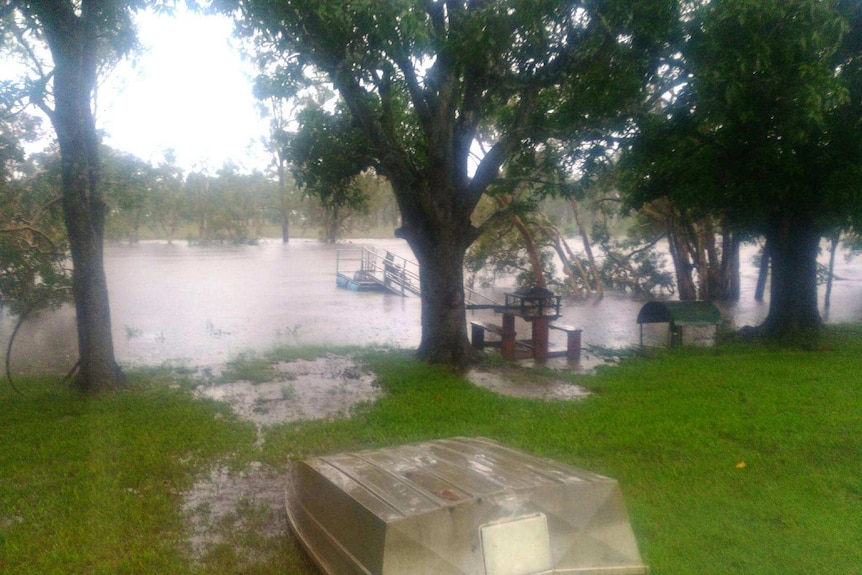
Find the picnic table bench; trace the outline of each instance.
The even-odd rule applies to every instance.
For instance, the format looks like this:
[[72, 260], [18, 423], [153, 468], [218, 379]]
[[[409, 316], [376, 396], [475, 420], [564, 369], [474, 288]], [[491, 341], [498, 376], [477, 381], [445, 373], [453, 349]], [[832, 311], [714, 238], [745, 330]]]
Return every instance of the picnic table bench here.
[[567, 343], [566, 356], [571, 359], [579, 358], [581, 353], [581, 343], [582, 329], [575, 328], [574, 326], [563, 324], [550, 324], [549, 328], [565, 332], [567, 335]]
[[472, 345], [474, 349], [481, 350], [486, 346], [497, 347], [501, 346], [503, 342], [487, 342], [485, 339], [485, 331], [493, 333], [502, 337], [504, 334], [503, 327], [489, 322], [481, 321], [470, 321], [471, 327]]
[[[504, 326], [484, 321], [470, 320], [472, 347], [477, 350], [481, 350], [487, 347], [501, 347], [505, 358], [515, 359], [515, 351], [517, 346], [533, 349], [533, 341], [527, 342], [515, 342], [514, 323], [511, 316], [504, 315]], [[581, 354], [581, 339], [583, 330], [570, 325], [562, 324], [548, 324], [549, 328], [567, 333], [567, 342], [565, 356], [571, 359], [578, 359]], [[487, 341], [485, 336], [487, 331], [501, 337], [501, 341]], [[553, 356], [563, 355], [562, 351], [549, 354]], [[508, 325], [506, 319], [510, 319], [512, 325]]]

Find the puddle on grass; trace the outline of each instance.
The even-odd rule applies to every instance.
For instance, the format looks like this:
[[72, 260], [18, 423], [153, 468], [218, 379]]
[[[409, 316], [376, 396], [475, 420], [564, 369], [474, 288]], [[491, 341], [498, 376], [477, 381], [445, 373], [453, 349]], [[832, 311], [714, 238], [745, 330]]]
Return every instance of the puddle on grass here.
[[[253, 422], [258, 428], [258, 441], [262, 441], [262, 429], [269, 425], [306, 419], [346, 418], [357, 405], [375, 400], [383, 394], [376, 383], [374, 374], [352, 357], [329, 354], [321, 358], [277, 363], [273, 381], [261, 383], [244, 381], [200, 386], [197, 391], [201, 396], [228, 403], [240, 417]], [[219, 544], [238, 545], [234, 539], [251, 532], [260, 541], [288, 536], [288, 526], [283, 505], [284, 490], [288, 479], [283, 473], [276, 474], [257, 461], [241, 471], [233, 473], [221, 465], [197, 482], [186, 495], [183, 508], [188, 518], [191, 533], [189, 544], [194, 557], [201, 562]], [[546, 400], [578, 400], [590, 394], [585, 388], [547, 375], [535, 375], [518, 370], [472, 370], [467, 376], [474, 384], [508, 396]]]
[[575, 400], [584, 398], [590, 395], [589, 390], [578, 385], [548, 377], [540, 377], [530, 378], [520, 377], [516, 379], [508, 376], [504, 373], [498, 373], [486, 371], [472, 370], [468, 373], [467, 378], [476, 385], [490, 390], [496, 393], [513, 397], [545, 400], [546, 401]]
[[[262, 429], [268, 425], [305, 419], [319, 419], [347, 417], [358, 404], [375, 400], [383, 394], [376, 384], [374, 374], [350, 356], [327, 355], [317, 359], [276, 363], [274, 381], [254, 384], [246, 381], [202, 386], [196, 390], [199, 395], [228, 403], [239, 417], [254, 422], [258, 429], [258, 441], [262, 441]], [[287, 477], [282, 474], [274, 474], [259, 462], [254, 462], [240, 472], [232, 472], [222, 466], [214, 468], [209, 475], [198, 480], [185, 497], [183, 508], [190, 524], [191, 535], [189, 541], [193, 557], [201, 561], [208, 552], [220, 544], [231, 544], [231, 538], [252, 531], [256, 539], [263, 540], [287, 536], [288, 526], [283, 504]]]
[[351, 357], [328, 355], [317, 359], [276, 363], [274, 381], [260, 383], [243, 381], [200, 387], [197, 392], [202, 396], [228, 403], [241, 418], [254, 422], [260, 428], [267, 425], [305, 419], [322, 419], [348, 416], [351, 409], [360, 403], [374, 401], [382, 394], [376, 385], [374, 375]]
[[241, 472], [230, 472], [226, 467], [220, 466], [213, 469], [208, 476], [198, 481], [185, 497], [183, 508], [190, 525], [190, 535], [188, 542], [194, 558], [201, 559], [215, 546], [229, 541], [231, 536], [243, 532], [254, 532], [255, 538], [268, 539], [286, 536], [288, 528], [286, 516], [283, 510], [285, 482], [283, 475], [274, 475], [266, 470], [260, 462], [254, 462]]

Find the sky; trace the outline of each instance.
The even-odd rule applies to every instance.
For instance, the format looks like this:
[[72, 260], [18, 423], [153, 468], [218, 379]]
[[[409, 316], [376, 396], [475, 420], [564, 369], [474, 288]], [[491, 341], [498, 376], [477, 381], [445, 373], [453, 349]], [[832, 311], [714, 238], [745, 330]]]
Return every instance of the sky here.
[[123, 62], [100, 87], [98, 98], [97, 127], [106, 133], [104, 140], [106, 144], [155, 164], [163, 162], [165, 150], [174, 149], [177, 164], [186, 170], [215, 172], [230, 160], [243, 171], [266, 170], [271, 159], [260, 141], [268, 134], [268, 122], [260, 117], [257, 102], [252, 94], [253, 65], [243, 60], [231, 37], [232, 23], [227, 17], [179, 12], [173, 16], [143, 13], [138, 16], [138, 33], [142, 51], [130, 62]]

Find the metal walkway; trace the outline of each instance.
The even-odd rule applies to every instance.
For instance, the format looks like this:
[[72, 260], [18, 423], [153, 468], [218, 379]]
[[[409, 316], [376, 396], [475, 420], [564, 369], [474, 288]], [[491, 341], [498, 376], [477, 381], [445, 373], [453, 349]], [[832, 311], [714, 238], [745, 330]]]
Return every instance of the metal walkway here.
[[337, 250], [337, 260], [336, 269], [338, 286], [356, 291], [376, 290], [381, 291], [389, 291], [404, 296], [421, 294], [419, 278], [419, 268], [417, 263], [385, 250], [381, 252], [372, 248], [363, 247], [351, 249]]
[[[387, 291], [404, 296], [411, 295], [421, 295], [418, 263], [394, 254], [388, 251], [365, 247], [337, 250], [337, 286], [356, 291]], [[503, 305], [465, 286], [465, 296], [467, 309], [503, 309]]]

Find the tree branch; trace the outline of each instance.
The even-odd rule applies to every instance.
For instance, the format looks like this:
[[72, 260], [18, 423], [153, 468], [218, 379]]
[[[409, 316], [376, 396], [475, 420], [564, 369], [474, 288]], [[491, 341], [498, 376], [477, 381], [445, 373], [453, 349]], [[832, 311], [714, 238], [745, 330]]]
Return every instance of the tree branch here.
[[56, 245], [53, 238], [52, 238], [43, 231], [29, 224], [12, 227], [6, 227], [0, 228], [0, 233], [13, 233], [30, 232], [43, 238], [49, 245], [56, 250]]
[[468, 201], [475, 203], [487, 189], [490, 184], [496, 179], [503, 164], [517, 146], [522, 137], [522, 131], [527, 124], [529, 117], [534, 110], [538, 88], [534, 86], [522, 96], [516, 117], [507, 131], [505, 137], [496, 143], [488, 152], [480, 162], [475, 174], [470, 183]]
[[428, 94], [420, 87], [415, 69], [407, 56], [400, 56], [394, 60], [395, 64], [401, 71], [404, 76], [406, 84], [420, 122], [426, 131], [430, 131], [433, 121], [433, 116], [429, 102]]

